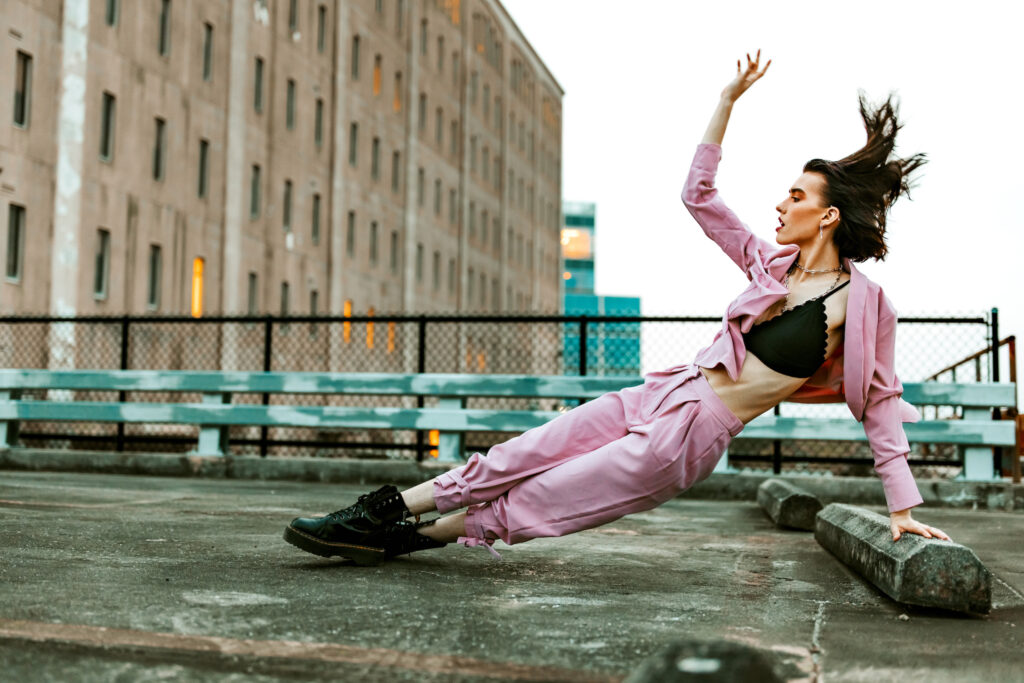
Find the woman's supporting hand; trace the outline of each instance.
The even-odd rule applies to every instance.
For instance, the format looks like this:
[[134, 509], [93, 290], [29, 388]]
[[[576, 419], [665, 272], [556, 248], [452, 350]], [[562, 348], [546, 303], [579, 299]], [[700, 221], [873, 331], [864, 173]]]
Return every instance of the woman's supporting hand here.
[[759, 71], [760, 50], [758, 50], [756, 59], [751, 61], [748, 52], [747, 57], [748, 65], [746, 71], [741, 71], [739, 59], [737, 63], [737, 76], [722, 92], [719, 103], [707, 128], [702, 142], [721, 145], [731, 112], [732, 107], [736, 100], [755, 82], [763, 76], [771, 62], [769, 58], [763, 70]]
[[733, 81], [724, 88], [721, 95], [723, 99], [734, 102], [754, 83], [762, 77], [766, 72], [771, 62], [770, 58], [764, 66], [764, 70], [759, 71], [760, 49], [758, 49], [755, 59], [751, 61], [749, 53], [746, 54], [747, 62], [747, 66], [746, 70], [741, 70], [741, 62], [737, 59], [737, 74]]
[[890, 513], [890, 526], [894, 541], [898, 541], [904, 531], [921, 535], [930, 538], [936, 538], [951, 541], [950, 537], [941, 530], [918, 522], [911, 517], [911, 508], [903, 510]]

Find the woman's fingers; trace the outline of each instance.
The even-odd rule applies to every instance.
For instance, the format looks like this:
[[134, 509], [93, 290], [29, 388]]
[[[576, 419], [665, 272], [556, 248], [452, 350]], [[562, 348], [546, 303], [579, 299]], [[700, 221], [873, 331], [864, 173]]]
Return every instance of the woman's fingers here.
[[901, 536], [901, 532], [907, 532], [917, 534], [927, 538], [936, 538], [949, 541], [952, 540], [946, 533], [937, 528], [922, 524], [912, 520], [912, 524], [901, 524], [894, 521], [891, 525], [891, 530], [893, 534], [893, 541], [898, 540]]

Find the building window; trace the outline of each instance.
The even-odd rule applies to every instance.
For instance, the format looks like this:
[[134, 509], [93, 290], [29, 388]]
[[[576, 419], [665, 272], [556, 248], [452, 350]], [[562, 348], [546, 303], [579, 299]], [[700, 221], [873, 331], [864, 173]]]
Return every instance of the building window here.
[[427, 55], [427, 35], [428, 23], [426, 19], [421, 21], [420, 28], [420, 48], [422, 57]]
[[100, 140], [100, 158], [104, 161], [111, 161], [113, 156], [114, 146], [114, 133], [116, 102], [115, 96], [108, 92], [104, 92], [103, 97], [101, 131]]
[[153, 178], [156, 180], [163, 180], [164, 176], [165, 136], [166, 123], [164, 119], [157, 117], [155, 120], [155, 137], [153, 157]]
[[458, 120], [452, 120], [450, 128], [450, 156], [454, 158], [457, 157], [458, 147]]
[[416, 254], [415, 275], [417, 282], [422, 282], [423, 274], [423, 254], [424, 250], [422, 242], [417, 244]]
[[395, 72], [394, 85], [393, 110], [396, 113], [401, 111], [402, 107], [402, 76], [401, 72]]
[[486, 249], [488, 246], [488, 224], [487, 220], [485, 216], [481, 223], [481, 242]]
[[350, 124], [349, 147], [349, 162], [352, 167], [357, 167], [357, 154], [358, 132], [358, 124], [354, 122]]
[[470, 139], [470, 166], [471, 172], [476, 172], [477, 168], [477, 161], [476, 157], [477, 151], [477, 138], [474, 134]]
[[475, 271], [471, 266], [468, 270], [466, 300], [467, 307], [471, 307], [473, 301], [474, 293]]
[[204, 259], [200, 257], [196, 257], [193, 261], [192, 290], [191, 293], [191, 316], [197, 318], [202, 316], [203, 306], [203, 291]]
[[258, 312], [258, 276], [256, 272], [248, 272], [248, 283], [247, 310], [249, 315], [256, 315]]
[[320, 241], [320, 225], [321, 203], [321, 196], [318, 192], [313, 195], [311, 229], [311, 237], [313, 245], [318, 245]]
[[379, 167], [380, 147], [380, 137], [374, 137], [372, 141], [371, 168], [371, 176], [372, 180], [376, 181], [379, 179], [380, 171]]
[[251, 170], [250, 203], [250, 217], [254, 219], [259, 217], [261, 208], [260, 203], [260, 165], [252, 165]]
[[383, 0], [375, 0], [375, 10], [380, 20], [383, 20], [384, 6]]
[[27, 127], [29, 122], [31, 93], [32, 57], [26, 53], [19, 50], [17, 54], [16, 79], [14, 97], [14, 124], [23, 127]]
[[[374, 322], [368, 322], [366, 328], [366, 345], [369, 350], [374, 348]], [[375, 315], [375, 309], [371, 306], [367, 311], [367, 316], [371, 317]]]
[[109, 279], [110, 239], [110, 234], [108, 230], [100, 228], [97, 233], [97, 246], [95, 254], [94, 287], [94, 297], [101, 300], [106, 299]]
[[500, 303], [499, 299], [500, 295], [500, 289], [497, 278], [492, 278], [491, 285], [492, 306], [492, 310], [496, 311], [500, 309]]
[[377, 54], [374, 60], [373, 83], [373, 93], [375, 96], [380, 94], [381, 90], [382, 66], [382, 55]]
[[147, 306], [152, 310], [157, 310], [160, 304], [161, 292], [162, 256], [160, 245], [151, 244], [149, 258], [149, 273], [147, 299]]
[[468, 219], [469, 233], [469, 237], [471, 240], [475, 238], [476, 220], [476, 215], [475, 202], [470, 201], [468, 210], [469, 212]]
[[441, 146], [443, 142], [443, 109], [439, 106], [436, 110], [435, 136], [435, 140], [438, 146]]
[[456, 225], [457, 211], [456, 189], [450, 189], [449, 194], [449, 223], [452, 225]]
[[489, 181], [490, 155], [488, 146], [484, 146], [482, 153], [482, 172], [484, 181]]
[[352, 80], [358, 80], [359, 76], [360, 36], [355, 34], [352, 39], [351, 52], [351, 76]]
[[298, 30], [298, 7], [297, 9], [298, 0], [289, 0], [288, 22], [290, 31], [294, 32]]
[[456, 271], [454, 258], [450, 258], [448, 265], [448, 291], [450, 295], [454, 294], [455, 288]]
[[444, 68], [445, 41], [443, 36], [439, 36], [437, 40], [437, 69], [439, 73], [443, 73]]
[[212, 77], [212, 63], [213, 41], [213, 27], [209, 22], [204, 22], [204, 31], [203, 54], [202, 77], [204, 81], [210, 81]]
[[204, 139], [200, 139], [199, 144], [198, 184], [197, 191], [198, 198], [206, 198], [208, 195], [208, 170], [209, 142]]
[[440, 287], [440, 280], [441, 258], [440, 251], [435, 250], [433, 254], [433, 263], [432, 274], [433, 276], [432, 281], [433, 288], [436, 292]]
[[105, 15], [105, 21], [107, 25], [112, 27], [117, 24], [119, 15], [119, 0], [106, 0]]
[[470, 91], [469, 95], [470, 99], [470, 105], [475, 105], [476, 103], [478, 86], [479, 77], [478, 72], [474, 70], [471, 74], [470, 83]]
[[[346, 344], [350, 342], [351, 332], [351, 323], [346, 320], [343, 324], [343, 340]], [[343, 317], [350, 318], [352, 314], [352, 299], [346, 299], [343, 304]]]
[[479, 275], [480, 282], [479, 285], [479, 307], [482, 309], [486, 307], [486, 289], [487, 279], [485, 274], [481, 272]]
[[287, 232], [291, 232], [292, 200], [292, 182], [289, 180], [285, 180], [283, 192], [283, 210], [282, 221], [283, 229]]
[[398, 231], [392, 231], [390, 237], [390, 269], [392, 273], [398, 273], [398, 258], [399, 236]]
[[255, 57], [254, 84], [254, 108], [257, 113], [262, 113], [263, 109], [263, 82], [264, 60], [260, 57]]
[[391, 182], [391, 188], [393, 192], [398, 192], [400, 188], [400, 154], [398, 151], [394, 151], [392, 155]]
[[417, 203], [419, 206], [423, 206], [425, 199], [425, 171], [423, 167], [419, 167], [417, 173]]
[[293, 130], [295, 125], [295, 110], [296, 82], [292, 79], [287, 79], [286, 102], [286, 126], [288, 130]]
[[[312, 289], [310, 292], [310, 315], [317, 315], [319, 311], [318, 300], [318, 290]], [[311, 332], [315, 332], [315, 322], [311, 327]]]
[[168, 56], [170, 48], [170, 14], [171, 4], [170, 0], [161, 0], [161, 11], [159, 21], [158, 51], [161, 56]]
[[482, 213], [481, 219], [484, 226], [486, 226], [489, 219], [489, 214], [487, 210], [483, 210]]
[[440, 179], [436, 179], [434, 185], [434, 213], [439, 216], [441, 212], [442, 191]]
[[425, 93], [421, 93], [419, 97], [418, 122], [419, 130], [421, 131], [425, 130], [427, 115], [427, 96]]
[[395, 23], [396, 29], [396, 35], [402, 36], [404, 26], [405, 4], [405, 0], [396, 0], [396, 19]]
[[371, 265], [376, 265], [378, 261], [378, 225], [377, 221], [371, 221], [370, 232], [369, 256]]
[[346, 252], [348, 257], [352, 258], [355, 254], [355, 247], [356, 215], [354, 211], [349, 211], [347, 218], [346, 243]]
[[459, 83], [459, 77], [460, 73], [459, 64], [460, 66], [459, 55], [457, 51], [452, 53], [452, 77], [454, 86], [458, 87]]
[[324, 102], [322, 98], [317, 98], [315, 106], [314, 139], [315, 146], [319, 149], [322, 148], [322, 140], [323, 118]]
[[282, 317], [290, 315], [290, 286], [288, 281], [282, 281], [281, 286], [280, 314]]
[[26, 207], [9, 203], [6, 266], [6, 277], [11, 280], [20, 280], [22, 275], [23, 250], [26, 228]]
[[326, 8], [326, 5], [319, 5], [318, 8], [317, 44], [318, 52], [323, 53], [325, 49]]
[[485, 119], [489, 116], [490, 110], [490, 88], [488, 84], [483, 85], [483, 115]]

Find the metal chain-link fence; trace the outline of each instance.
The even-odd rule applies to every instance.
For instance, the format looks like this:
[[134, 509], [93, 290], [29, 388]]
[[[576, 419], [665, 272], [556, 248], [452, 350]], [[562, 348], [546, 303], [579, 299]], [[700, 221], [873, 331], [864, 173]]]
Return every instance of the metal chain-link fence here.
[[[64, 321], [54, 318], [3, 318], [0, 327], [0, 359], [7, 368], [375, 372], [633, 376], [640, 383], [644, 373], [691, 361], [722, 326], [721, 317], [502, 316], [376, 316], [344, 317], [84, 317]], [[237, 427], [230, 429], [231, 453], [339, 457], [431, 457], [434, 435], [413, 431]], [[898, 324], [896, 368], [902, 382], [921, 382], [965, 357], [991, 346], [998, 333], [998, 310], [979, 315], [901, 317]], [[22, 444], [36, 447], [185, 452], [195, 447], [197, 426], [34, 422], [21, 425]], [[803, 470], [826, 469], [838, 474], [869, 474], [870, 451], [866, 443], [818, 441], [774, 441], [743, 438], [741, 433], [729, 447], [730, 462], [742, 467], [779, 467], [778, 462]], [[427, 407], [437, 402], [433, 397], [282, 395], [235, 394], [232, 403]], [[63, 392], [75, 400], [150, 402], [198, 402], [199, 394], [127, 392]], [[578, 404], [576, 400], [473, 398], [466, 403], [470, 408], [567, 410]], [[971, 372], [943, 373], [937, 381], [998, 381], [998, 356], [988, 352], [974, 361]], [[939, 476], [957, 459], [955, 445], [912, 444], [911, 459], [936, 463]], [[846, 404], [782, 404], [775, 412], [781, 416], [849, 417]], [[466, 434], [467, 452], [482, 451], [516, 434]], [[921, 409], [927, 419], [956, 417], [952, 408]]]

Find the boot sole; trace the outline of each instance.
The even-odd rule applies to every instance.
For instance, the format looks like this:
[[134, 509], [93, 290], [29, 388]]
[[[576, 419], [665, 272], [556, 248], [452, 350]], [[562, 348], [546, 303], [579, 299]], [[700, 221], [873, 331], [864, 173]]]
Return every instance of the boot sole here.
[[351, 559], [357, 564], [363, 566], [372, 566], [381, 563], [386, 557], [384, 549], [340, 543], [333, 543], [322, 540], [295, 529], [288, 525], [284, 532], [283, 539], [290, 544], [310, 553], [323, 557], [339, 556]]

